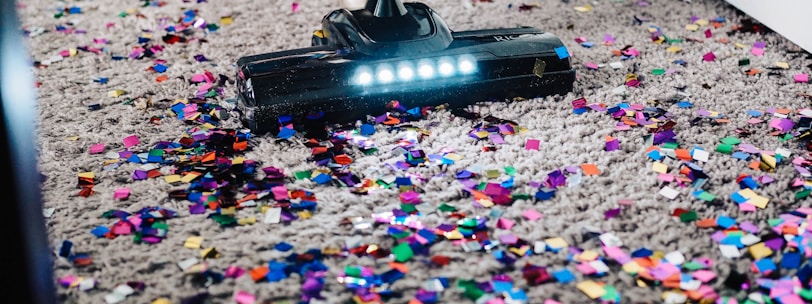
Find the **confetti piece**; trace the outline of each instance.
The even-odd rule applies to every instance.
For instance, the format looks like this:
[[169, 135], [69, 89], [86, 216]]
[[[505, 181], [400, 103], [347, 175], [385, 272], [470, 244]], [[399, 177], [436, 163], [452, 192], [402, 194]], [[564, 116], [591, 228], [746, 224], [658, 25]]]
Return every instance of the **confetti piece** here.
[[716, 59], [716, 55], [712, 52], [709, 52], [704, 55], [703, 56], [703, 60], [708, 62], [713, 61]]
[[675, 189], [668, 186], [664, 186], [659, 192], [659, 194], [669, 199], [674, 199], [679, 195], [679, 191]]
[[118, 97], [126, 93], [124, 90], [118, 89], [117, 90], [113, 90], [108, 92], [108, 97]]
[[527, 219], [531, 221], [535, 221], [541, 218], [542, 216], [542, 214], [536, 210], [534, 209], [531, 208], [527, 209], [523, 212], [523, 216]]
[[808, 74], [803, 73], [799, 73], [794, 76], [794, 81], [797, 83], [808, 83], [809, 81], [809, 79]]
[[582, 164], [581, 167], [585, 175], [598, 175], [600, 174], [600, 170], [598, 168], [595, 164], [590, 164], [586, 163], [588, 164]]
[[105, 144], [103, 143], [99, 143], [91, 146], [89, 150], [89, 154], [98, 154], [104, 152], [105, 148]]
[[528, 139], [526, 140], [525, 149], [528, 150], [539, 150], [540, 141], [536, 139]]

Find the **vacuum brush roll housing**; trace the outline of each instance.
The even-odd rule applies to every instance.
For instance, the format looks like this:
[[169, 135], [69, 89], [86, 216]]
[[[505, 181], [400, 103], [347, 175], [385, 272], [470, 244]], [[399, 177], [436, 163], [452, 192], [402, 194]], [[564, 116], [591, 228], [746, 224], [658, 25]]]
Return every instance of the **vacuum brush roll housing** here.
[[452, 31], [435, 11], [420, 2], [403, 3], [399, 0], [368, 0], [365, 7], [353, 10], [336, 9], [322, 19], [322, 28], [314, 32], [311, 47], [247, 56], [237, 59], [238, 110], [242, 113], [242, 122], [255, 133], [277, 132], [282, 118], [299, 118], [319, 112], [326, 121], [335, 123], [348, 122], [383, 113], [388, 103], [395, 100], [407, 108], [447, 104], [454, 107], [490, 100], [503, 100], [519, 97], [531, 98], [571, 92], [575, 78], [575, 71], [568, 56], [558, 56], [566, 49], [560, 39], [550, 33], [531, 27], [458, 31]]

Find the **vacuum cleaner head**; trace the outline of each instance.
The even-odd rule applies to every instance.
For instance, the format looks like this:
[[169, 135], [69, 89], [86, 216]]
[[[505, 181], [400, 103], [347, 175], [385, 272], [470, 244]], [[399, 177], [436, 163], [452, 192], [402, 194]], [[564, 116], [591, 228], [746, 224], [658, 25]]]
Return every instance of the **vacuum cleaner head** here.
[[237, 60], [238, 109], [242, 114], [241, 120], [255, 133], [276, 132], [280, 125], [291, 119], [313, 116], [335, 123], [349, 122], [385, 112], [387, 104], [394, 100], [407, 108], [445, 104], [456, 107], [489, 100], [504, 100], [518, 97], [531, 98], [566, 93], [572, 90], [575, 74], [563, 43], [554, 35], [532, 27], [459, 31], [452, 31], [435, 11], [420, 2], [403, 3], [399, 0], [368, 0], [365, 7], [356, 10], [336, 9], [322, 19], [322, 28], [313, 32], [312, 47], [242, 57]]

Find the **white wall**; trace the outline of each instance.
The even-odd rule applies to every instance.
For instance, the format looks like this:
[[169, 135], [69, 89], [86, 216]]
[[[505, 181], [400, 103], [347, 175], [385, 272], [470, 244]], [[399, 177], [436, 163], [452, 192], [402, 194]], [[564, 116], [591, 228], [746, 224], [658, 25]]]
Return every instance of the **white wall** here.
[[803, 48], [808, 52], [812, 52], [812, 0], [725, 0], [731, 4], [771, 29], [781, 34], [788, 39]]

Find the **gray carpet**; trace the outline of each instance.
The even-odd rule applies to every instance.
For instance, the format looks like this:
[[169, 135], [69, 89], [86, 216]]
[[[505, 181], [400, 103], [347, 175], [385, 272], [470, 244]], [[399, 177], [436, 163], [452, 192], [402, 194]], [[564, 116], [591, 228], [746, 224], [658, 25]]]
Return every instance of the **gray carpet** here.
[[[579, 78], [569, 95], [513, 102], [479, 103], [468, 108], [482, 118], [469, 120], [439, 108], [405, 126], [374, 125], [375, 133], [366, 140], [378, 150], [365, 152], [357, 132], [342, 150], [353, 160], [347, 168], [317, 165], [301, 133], [286, 141], [269, 136], [251, 137], [246, 150], [223, 156], [233, 161], [231, 175], [242, 177], [242, 168], [255, 168], [252, 179], [281, 183], [280, 201], [295, 204], [278, 206], [273, 194], [253, 200], [258, 206], [193, 212], [184, 196], [188, 181], [166, 182], [173, 174], [186, 173], [200, 161], [180, 158], [209, 152], [219, 141], [188, 152], [177, 147], [197, 129], [214, 138], [240, 126], [233, 107], [235, 62], [241, 56], [308, 46], [324, 14], [338, 6], [337, 0], [302, 1], [293, 13], [291, 1], [126, 1], [28, 1], [18, 3], [36, 69], [39, 101], [38, 147], [49, 238], [53, 246], [59, 298], [66, 303], [149, 303], [161, 298], [173, 303], [251, 303], [292, 303], [318, 295], [310, 303], [351, 302], [356, 292], [385, 298], [387, 303], [404, 303], [435, 291], [440, 303], [509, 302], [545, 303], [549, 299], [564, 303], [595, 303], [579, 286], [612, 303], [695, 302], [733, 297], [741, 302], [751, 293], [770, 294], [754, 284], [759, 277], [784, 287], [779, 279], [796, 277], [798, 265], [781, 262], [807, 244], [803, 212], [788, 214], [809, 204], [802, 187], [790, 187], [807, 163], [792, 161], [806, 156], [801, 110], [809, 105], [809, 84], [794, 81], [795, 74], [810, 73], [810, 56], [776, 33], [753, 33], [742, 17], [721, 1], [536, 1], [426, 1], [456, 30], [532, 25], [558, 35], [568, 47]], [[458, 224], [442, 205], [455, 207], [458, 217], [487, 218], [480, 235], [506, 243], [477, 251], [440, 235], [409, 258], [404, 246], [444, 224]], [[659, 141], [668, 131], [651, 132], [641, 124], [619, 131], [612, 113], [620, 103], [663, 109], [637, 122], [661, 127], [671, 120], [679, 148], [709, 151], [708, 160], [681, 160]], [[364, 225], [396, 209], [415, 192], [419, 199], [408, 238], [385, 223]], [[173, 106], [196, 97], [214, 108], [216, 126], [200, 126], [202, 119], [179, 120]], [[488, 116], [513, 122], [521, 131], [479, 141], [469, 135]], [[206, 184], [210, 196], [224, 204], [245, 197], [246, 179], [233, 178], [230, 185]], [[741, 174], [757, 195], [769, 199], [765, 207], [743, 212], [760, 197], [738, 205]], [[337, 175], [320, 184], [317, 173], [297, 178], [297, 172], [348, 173], [375, 187], [350, 186]], [[522, 270], [528, 265], [541, 267], [524, 273], [572, 272], [574, 280], [525, 280]], [[432, 155], [431, 161], [400, 167], [406, 159], [398, 144]], [[655, 172], [647, 149], [654, 144], [660, 148], [663, 163], [675, 181]], [[484, 197], [508, 202], [485, 208], [470, 195], [479, 183], [488, 183]], [[746, 150], [743, 160], [716, 150], [726, 136], [739, 138], [732, 151]], [[122, 211], [166, 226], [118, 224]], [[372, 270], [362, 272], [368, 288], [355, 288], [344, 278], [362, 266]], [[769, 124], [780, 115], [784, 108], [794, 126], [781, 131]], [[729, 226], [727, 244], [741, 257], [723, 257], [718, 241]], [[273, 207], [294, 210], [278, 223], [265, 223]], [[802, 241], [779, 243], [772, 252], [747, 249], [785, 238]], [[148, 151], [167, 147], [163, 163], [147, 162]], [[710, 228], [698, 228], [691, 215], [673, 216], [681, 210], [695, 212], [697, 220], [711, 219]], [[592, 106], [582, 114], [574, 114], [572, 101], [582, 97]], [[389, 261], [402, 260], [409, 269], [399, 280]], [[791, 290], [772, 294], [784, 303], [802, 298]], [[753, 160], [766, 164], [777, 153], [775, 168], [751, 169]], [[619, 150], [605, 151], [606, 135], [618, 138]], [[583, 164], [595, 164], [599, 175], [583, 175]], [[627, 87], [626, 75], [635, 72], [640, 84]], [[431, 278], [448, 278], [447, 288], [436, 288]], [[541, 219], [531, 220], [522, 215], [529, 209], [541, 213]], [[556, 242], [538, 243], [560, 237], [568, 245], [555, 251]], [[520, 256], [521, 245], [545, 250]], [[750, 53], [757, 42], [765, 43], [761, 57]], [[750, 123], [752, 109], [762, 112], [760, 123]], [[202, 237], [202, 245], [183, 246], [193, 236]], [[189, 12], [189, 28], [180, 33], [185, 11]], [[766, 270], [753, 272], [750, 265], [757, 259]], [[132, 162], [125, 150], [142, 157], [144, 163]], [[525, 148], [528, 140], [539, 140], [538, 150]], [[751, 281], [745, 290], [734, 270]], [[685, 283], [674, 285], [674, 274], [682, 272]], [[704, 283], [695, 278], [711, 273], [717, 277]], [[128, 187], [130, 196], [117, 199], [116, 192]], [[278, 179], [265, 167], [279, 169], [285, 177]], [[547, 178], [559, 169], [566, 181]], [[316, 197], [285, 199], [307, 191]], [[360, 245], [379, 255], [356, 253]], [[473, 172], [471, 179], [457, 178], [459, 172]], [[90, 153], [91, 147], [103, 143], [101, 153]], [[702, 200], [697, 188], [716, 198]], [[614, 45], [603, 44], [605, 35], [614, 37]], [[255, 282], [250, 274], [271, 274]], [[214, 77], [210, 83], [200, 76], [208, 71]], [[658, 43], [651, 36], [677, 40]], [[443, 267], [437, 255], [451, 258]], [[580, 36], [595, 45], [582, 47]], [[800, 232], [781, 228], [800, 225]], [[769, 272], [769, 259], [779, 268]], [[709, 21], [721, 16], [718, 28]], [[73, 246], [60, 252], [65, 240]], [[314, 201], [316, 209], [302, 213]], [[711, 51], [715, 60], [702, 60]], [[625, 58], [612, 53], [627, 50]], [[735, 237], [737, 228], [747, 237]]]

